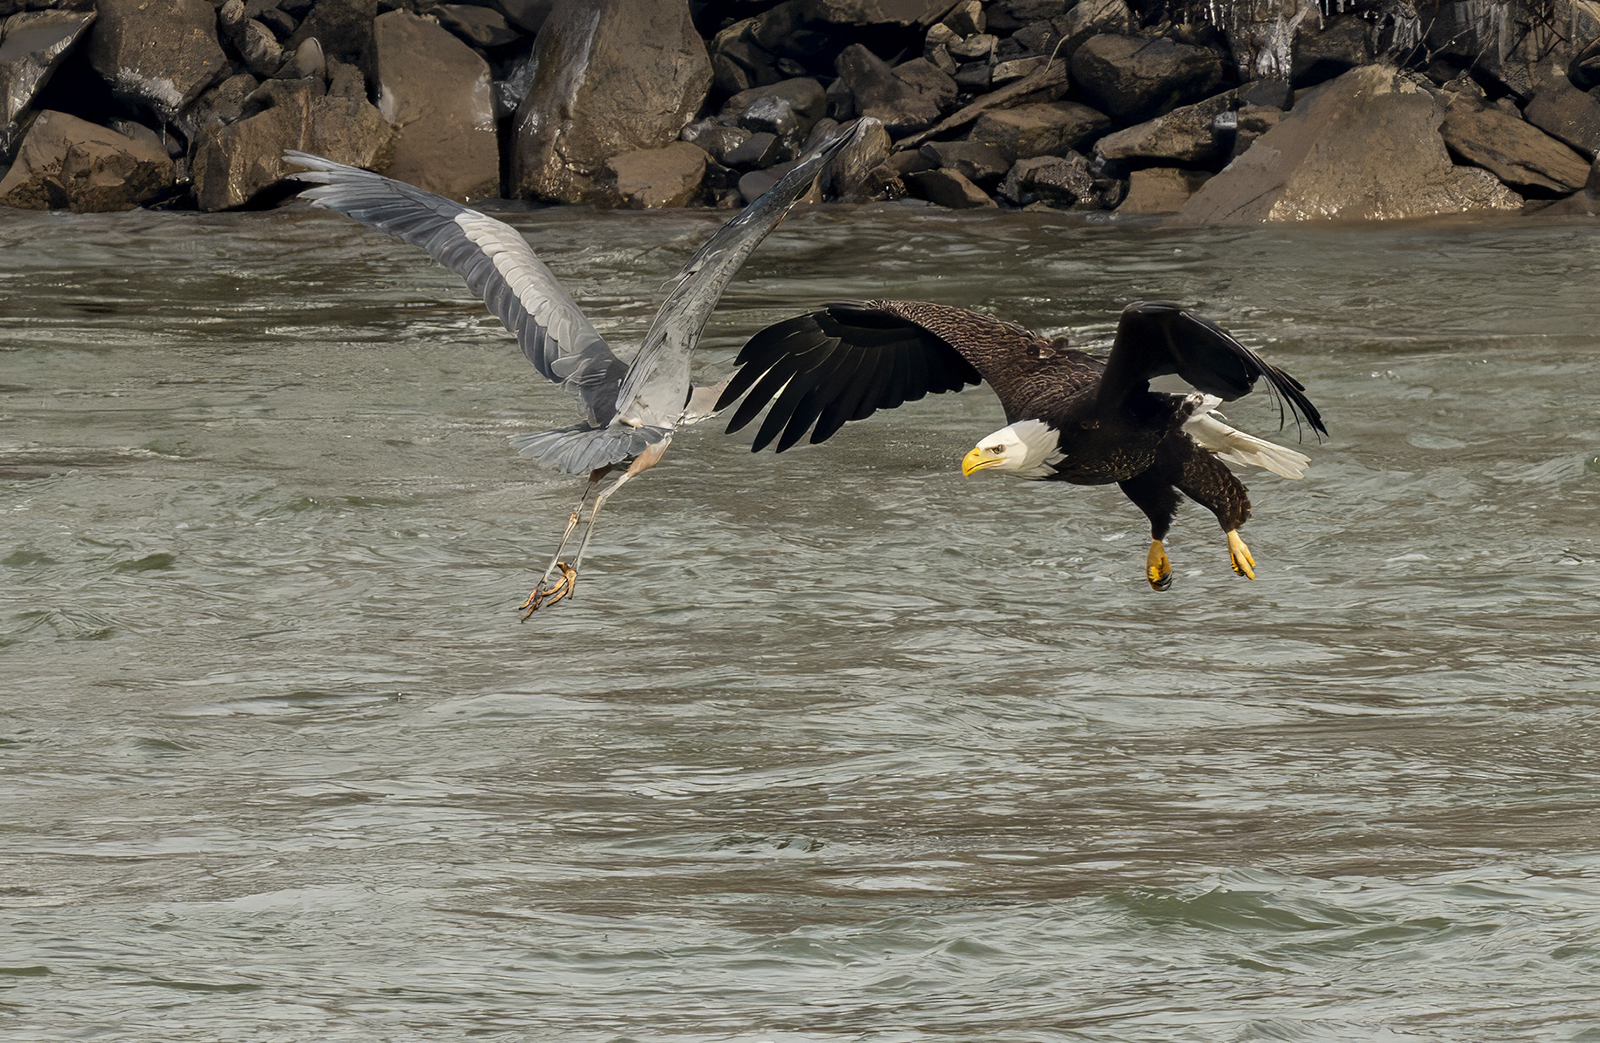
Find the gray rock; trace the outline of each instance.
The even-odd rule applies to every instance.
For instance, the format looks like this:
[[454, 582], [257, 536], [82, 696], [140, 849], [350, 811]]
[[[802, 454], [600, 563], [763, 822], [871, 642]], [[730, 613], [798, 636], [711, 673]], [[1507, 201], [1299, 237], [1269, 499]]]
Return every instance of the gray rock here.
[[986, 113], [1020, 105], [1046, 103], [1058, 100], [1066, 94], [1069, 84], [1065, 65], [1054, 61], [1041, 70], [1013, 83], [1007, 84], [979, 97], [927, 130], [911, 136], [900, 143], [904, 147], [913, 147], [930, 138], [945, 136], [973, 123]]
[[243, 117], [246, 100], [257, 88], [260, 82], [252, 74], [241, 72], [230, 77], [204, 93], [183, 115], [177, 125], [190, 140], [196, 140], [207, 130], [234, 122]]
[[1291, 51], [1290, 81], [1295, 88], [1308, 87], [1333, 78], [1357, 66], [1371, 63], [1375, 56], [1369, 25], [1365, 19], [1353, 10], [1345, 14], [1333, 14], [1324, 19], [1306, 19], [1294, 35]]
[[329, 85], [326, 94], [312, 103], [309, 151], [346, 164], [372, 170], [391, 171], [398, 131], [367, 98], [365, 80], [359, 68], [331, 59], [328, 64]]
[[1065, 157], [1046, 156], [1017, 160], [996, 192], [1000, 197], [1015, 206], [1026, 206], [1037, 201], [1059, 208], [1075, 207], [1098, 209], [1095, 180], [1089, 171], [1086, 159], [1077, 153], [1070, 153]]
[[950, 0], [788, 0], [783, 6], [794, 5], [803, 22], [855, 27], [860, 26], [929, 26], [943, 17], [951, 8]]
[[1590, 163], [1566, 145], [1520, 119], [1496, 108], [1480, 108], [1465, 103], [1451, 105], [1439, 129], [1447, 148], [1464, 161], [1488, 170], [1505, 183], [1525, 195], [1531, 190], [1540, 195], [1569, 194], [1584, 186], [1589, 174]]
[[769, 132], [749, 133], [742, 143], [726, 152], [720, 162], [734, 169], [745, 170], [765, 168], [794, 158], [794, 150], [786, 145], [782, 139]]
[[1292, 111], [1220, 174], [1210, 180], [1183, 206], [1178, 219], [1190, 224], [1247, 224], [1332, 218], [1391, 219], [1473, 211], [1519, 209], [1523, 201], [1484, 170], [1454, 167], [1436, 128], [1443, 117], [1431, 94], [1406, 74], [1390, 68], [1371, 66], [1356, 69], [1300, 97]]
[[777, 71], [777, 57], [759, 45], [752, 34], [756, 19], [750, 18], [734, 24], [718, 32], [711, 42], [710, 55], [714, 83], [719, 90], [733, 95], [754, 87], [772, 84], [783, 78]]
[[991, 85], [999, 86], [1020, 80], [1044, 68], [1050, 59], [1044, 55], [1034, 55], [996, 63], [993, 67], [991, 75]]
[[0, 159], [10, 155], [16, 143], [20, 128], [19, 119], [57, 68], [95, 19], [94, 12], [50, 11], [31, 11], [10, 15], [0, 29]]
[[842, 51], [836, 63], [839, 78], [852, 90], [857, 114], [880, 120], [892, 135], [907, 133], [928, 127], [935, 123], [946, 109], [953, 106], [957, 93], [956, 83], [923, 59], [915, 59], [892, 69], [863, 45], [854, 43]]
[[947, 45], [948, 53], [954, 58], [961, 62], [987, 61], [999, 39], [992, 34], [976, 33], [963, 39], [956, 39]]
[[999, 205], [980, 188], [956, 170], [942, 168], [905, 175], [905, 180], [915, 194], [921, 198], [950, 209], [994, 208]]
[[1159, 167], [1136, 170], [1130, 175], [1127, 196], [1116, 210], [1120, 214], [1153, 214], [1178, 212], [1191, 196], [1213, 175], [1208, 172]]
[[717, 164], [727, 164], [726, 155], [746, 142], [752, 134], [740, 127], [725, 126], [711, 116], [687, 125], [680, 134], [680, 139], [696, 145], [708, 154]]
[[443, 4], [430, 9], [430, 13], [438, 19], [440, 25], [454, 34], [464, 42], [478, 48], [496, 48], [513, 42], [521, 37], [521, 33], [509, 25], [506, 18], [501, 12], [485, 7], [467, 4]]
[[711, 83], [710, 60], [690, 17], [687, 0], [661, 0], [644, 5], [625, 0], [598, 0], [591, 4], [570, 3], [557, 7], [538, 36], [536, 47], [538, 66], [534, 84], [518, 113], [511, 169], [515, 194], [572, 202], [585, 200], [610, 157], [630, 151], [658, 148], [673, 140], [700, 109]]
[[1071, 66], [1073, 78], [1086, 102], [1118, 119], [1148, 119], [1205, 96], [1221, 81], [1222, 63], [1217, 54], [1209, 49], [1179, 44], [1165, 38], [1100, 35], [1088, 39], [1073, 55]]
[[935, 169], [937, 165], [936, 160], [924, 156], [919, 149], [894, 152], [883, 162], [900, 175]]
[[1600, 94], [1581, 91], [1572, 85], [1561, 68], [1550, 64], [1540, 68], [1537, 84], [1531, 99], [1522, 112], [1526, 121], [1591, 157], [1600, 152]]
[[269, 6], [258, 15], [259, 20], [273, 31], [277, 38], [281, 41], [285, 39], [294, 32], [298, 25], [298, 21], [293, 17], [279, 8]]
[[1057, 53], [1060, 58], [1069, 62], [1080, 46], [1092, 37], [1103, 34], [1130, 34], [1138, 25], [1126, 0], [1081, 0], [1064, 14], [1052, 20], [1052, 25], [1065, 40]]
[[973, 183], [985, 188], [991, 188], [1005, 176], [1013, 163], [996, 146], [983, 141], [925, 142], [918, 151], [937, 168], [954, 170]]
[[521, 29], [530, 35], [537, 35], [553, 9], [555, 0], [495, 0], [495, 5], [506, 18], [509, 23]]
[[[1049, 55], [1053, 53], [1056, 44], [1061, 40], [1063, 35], [1051, 21], [1034, 21], [1018, 30], [1010, 38], [1025, 49], [1025, 53]], [[1070, 55], [1065, 59], [1070, 61]]]
[[709, 156], [695, 145], [682, 141], [675, 141], [660, 149], [634, 151], [613, 157], [608, 164], [621, 205], [635, 209], [679, 208], [690, 205], [700, 194]]
[[91, 64], [117, 96], [149, 109], [162, 119], [171, 121], [214, 82], [232, 70], [216, 36], [216, 12], [206, 0], [101, 0], [98, 17], [89, 34], [86, 48]]
[[293, 78], [305, 78], [324, 79], [328, 61], [333, 60], [326, 57], [320, 42], [316, 37], [304, 39], [293, 51], [278, 75], [287, 75]]
[[982, 4], [976, 0], [963, 0], [954, 6], [939, 24], [949, 30], [952, 35], [963, 37], [985, 32], [987, 25], [985, 12]]
[[754, 87], [734, 95], [724, 104], [718, 118], [724, 124], [738, 126], [753, 133], [762, 132], [771, 133], [782, 139], [793, 148], [799, 145], [826, 113], [827, 101], [824, 89], [818, 81], [808, 78], [794, 78], [766, 86]]
[[887, 179], [875, 176], [874, 171], [883, 166], [890, 156], [891, 138], [880, 122], [868, 119], [856, 132], [856, 136], [835, 156], [824, 176], [826, 191], [843, 202], [859, 202], [882, 197]]
[[373, 35], [377, 0], [319, 0], [294, 32], [284, 43], [284, 50], [291, 52], [310, 39], [318, 40], [325, 56], [367, 67], [373, 44]]
[[993, 68], [986, 62], [963, 65], [956, 69], [953, 78], [959, 90], [969, 93], [981, 93], [989, 90], [993, 82]]
[[1095, 153], [1106, 160], [1137, 164], [1207, 163], [1223, 159], [1227, 153], [1226, 144], [1213, 129], [1218, 116], [1231, 110], [1236, 94], [1230, 91], [1191, 105], [1178, 108], [1163, 116], [1105, 136], [1095, 144]]
[[46, 110], [37, 116], [22, 141], [16, 161], [0, 183], [0, 204], [33, 209], [69, 208], [80, 213], [127, 210], [158, 197], [174, 184], [174, 164], [160, 144], [131, 138], [64, 113]]
[[1013, 108], [987, 112], [979, 116], [968, 135], [968, 140], [988, 143], [996, 147], [1008, 162], [1030, 157], [1061, 154], [1069, 150], [1080, 149], [1110, 126], [1110, 119], [1099, 111], [1075, 102], [1048, 102], [1019, 105]]
[[457, 200], [499, 196], [500, 171], [490, 70], [485, 60], [435, 22], [401, 11], [391, 11], [377, 18], [373, 30], [380, 112], [397, 131], [387, 175]]

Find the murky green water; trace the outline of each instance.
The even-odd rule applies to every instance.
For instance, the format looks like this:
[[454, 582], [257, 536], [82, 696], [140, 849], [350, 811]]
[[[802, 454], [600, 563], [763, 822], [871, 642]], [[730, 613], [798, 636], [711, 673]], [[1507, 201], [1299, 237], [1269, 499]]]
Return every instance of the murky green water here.
[[[519, 626], [515, 612], [582, 485], [532, 468], [507, 439], [573, 416], [454, 279], [418, 254], [328, 214], [0, 216], [0, 1036], [8, 1040], [1429, 1040], [1600, 1040], [1600, 242], [1592, 225], [1499, 224], [1201, 232], [1080, 226], [1034, 215], [972, 217], [889, 209], [797, 213], [758, 253], [719, 311], [702, 356], [710, 377], [760, 324], [831, 298], [936, 297], [1106, 343], [1121, 304], [1154, 295], [1195, 302], [1305, 381], [1333, 431], [1303, 482], [1251, 477], [1258, 582], [1235, 579], [1211, 517], [1190, 505], [1174, 530], [1172, 591], [1144, 585], [1144, 519], [1114, 491], [960, 478], [959, 457], [1003, 419], [987, 391], [944, 397], [855, 424], [824, 447], [756, 457], [712, 426], [680, 434], [663, 464], [611, 502], [576, 599]], [[665, 280], [712, 228], [715, 216], [543, 212], [514, 217], [613, 341], [643, 333]], [[1265, 397], [1228, 410], [1242, 427], [1276, 427]]]

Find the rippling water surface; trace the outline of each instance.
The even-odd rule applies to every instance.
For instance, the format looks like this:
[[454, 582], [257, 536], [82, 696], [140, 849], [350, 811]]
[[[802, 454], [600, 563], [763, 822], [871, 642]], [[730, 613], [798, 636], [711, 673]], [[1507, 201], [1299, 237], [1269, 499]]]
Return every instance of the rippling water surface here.
[[[519, 624], [515, 612], [582, 486], [517, 458], [508, 437], [573, 419], [456, 279], [414, 251], [331, 215], [0, 215], [0, 1035], [9, 1040], [1431, 1040], [1600, 1040], [1600, 410], [1600, 242], [1592, 225], [1488, 224], [1186, 232], [888, 208], [798, 212], [763, 246], [725, 298], [700, 357], [711, 380], [759, 325], [840, 296], [926, 297], [986, 309], [1103, 347], [1126, 301], [1161, 296], [1197, 304], [1303, 380], [1333, 430], [1304, 481], [1251, 477], [1258, 582], [1234, 578], [1213, 519], [1191, 504], [1173, 531], [1174, 588], [1156, 595], [1142, 581], [1145, 521], [1116, 491], [960, 478], [959, 457], [1004, 420], [986, 390], [923, 401], [775, 458], [710, 425], [680, 434], [663, 464], [611, 501], [576, 599]], [[511, 214], [614, 344], [637, 343], [668, 279], [719, 218], [552, 210]], [[1235, 424], [1275, 431], [1276, 411], [1259, 395], [1228, 410]]]

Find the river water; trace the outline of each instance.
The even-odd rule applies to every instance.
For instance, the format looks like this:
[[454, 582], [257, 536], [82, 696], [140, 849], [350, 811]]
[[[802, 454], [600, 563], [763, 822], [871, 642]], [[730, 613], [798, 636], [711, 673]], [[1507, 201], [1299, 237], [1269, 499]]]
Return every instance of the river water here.
[[[1537, 222], [1178, 231], [1028, 214], [972, 216], [888, 206], [798, 212], [757, 252], [715, 316], [700, 357], [711, 380], [761, 324], [838, 297], [921, 297], [978, 307], [1103, 348], [1126, 301], [1161, 296], [1196, 304], [1302, 380], [1332, 429], [1303, 481], [1251, 476], [1256, 583], [1234, 577], [1213, 519], [1191, 504], [1174, 527], [1172, 590], [1147, 589], [1144, 518], [1116, 492], [959, 475], [963, 453], [1004, 420], [987, 390], [941, 396], [849, 426], [826, 445], [757, 456], [714, 424], [680, 433], [664, 463], [610, 502], [576, 597], [519, 624], [516, 611], [583, 484], [534, 469], [508, 438], [575, 417], [454, 278], [417, 252], [328, 213], [0, 215], [0, 1036], [8, 1040], [1287, 1040], [1600, 1040], [1600, 411], [1600, 243], [1593, 226]], [[720, 220], [715, 214], [510, 212], [614, 344], [637, 344], [669, 277]], [[1227, 410], [1236, 425], [1275, 433], [1277, 412], [1262, 394]]]

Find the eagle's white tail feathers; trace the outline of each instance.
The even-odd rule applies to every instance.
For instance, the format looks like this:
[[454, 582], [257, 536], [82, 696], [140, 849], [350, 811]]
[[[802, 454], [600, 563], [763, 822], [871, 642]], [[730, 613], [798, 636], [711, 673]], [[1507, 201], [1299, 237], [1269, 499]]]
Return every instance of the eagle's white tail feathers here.
[[1304, 454], [1239, 431], [1224, 423], [1209, 411], [1221, 401], [1206, 395], [1195, 413], [1184, 425], [1184, 430], [1200, 445], [1215, 452], [1219, 459], [1239, 466], [1256, 467], [1289, 479], [1302, 478], [1311, 459]]

